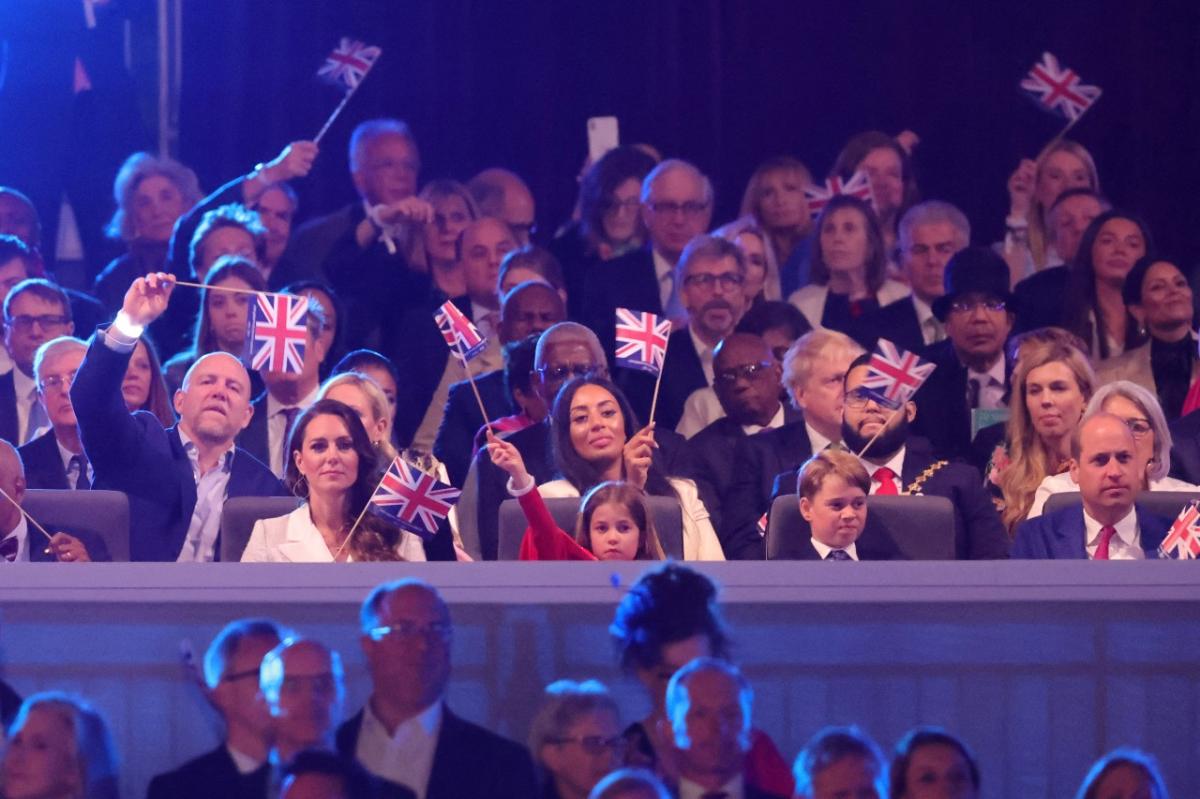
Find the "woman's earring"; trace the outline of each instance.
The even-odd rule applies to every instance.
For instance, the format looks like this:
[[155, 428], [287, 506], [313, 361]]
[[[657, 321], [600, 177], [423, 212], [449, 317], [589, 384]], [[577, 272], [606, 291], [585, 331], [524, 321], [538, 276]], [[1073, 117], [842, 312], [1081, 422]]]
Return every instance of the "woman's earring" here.
[[295, 482], [292, 487], [292, 494], [301, 500], [307, 500], [309, 492], [306, 475], [301, 474], [299, 478]]

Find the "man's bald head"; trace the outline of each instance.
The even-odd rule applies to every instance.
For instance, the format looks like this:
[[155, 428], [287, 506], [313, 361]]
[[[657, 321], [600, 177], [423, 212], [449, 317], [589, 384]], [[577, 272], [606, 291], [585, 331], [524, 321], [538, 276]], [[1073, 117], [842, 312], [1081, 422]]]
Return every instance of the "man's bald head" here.
[[500, 168], [487, 168], [470, 180], [468, 187], [483, 215], [497, 217], [509, 225], [521, 245], [528, 244], [535, 220], [535, 201], [527, 185], [516, 173]]
[[180, 417], [180, 427], [192, 439], [201, 438], [212, 445], [221, 446], [231, 444], [238, 433], [248, 425], [252, 415], [249, 375], [242, 363], [228, 353], [217, 352], [204, 355], [194, 363], [185, 376], [182, 387], [175, 395], [174, 406]]
[[[15, 447], [8, 440], [0, 439], [0, 486], [17, 504], [22, 501], [25, 490], [25, 480], [23, 463]], [[0, 539], [15, 529], [21, 518], [19, 507], [0, 496]]]
[[1137, 447], [1132, 433], [1123, 419], [1110, 413], [1102, 412], [1088, 418], [1078, 426], [1071, 440], [1072, 457], [1071, 476], [1078, 484], [1084, 509], [1090, 517], [1104, 525], [1114, 525], [1126, 517], [1132, 509], [1136, 493], [1146, 486], [1146, 475], [1137, 455]]
[[566, 308], [557, 290], [545, 282], [531, 280], [519, 284], [504, 295], [501, 308], [500, 337], [502, 344], [521, 339], [532, 334], [540, 334], [566, 318]]
[[747, 333], [733, 333], [720, 342], [714, 352], [714, 373], [713, 388], [727, 416], [742, 425], [766, 426], [781, 410], [782, 369], [763, 337]]
[[748, 333], [732, 333], [719, 343], [714, 350], [714, 368], [719, 368], [743, 361], [748, 358], [758, 361], [769, 361], [774, 360], [774, 356], [770, 348], [761, 336]]

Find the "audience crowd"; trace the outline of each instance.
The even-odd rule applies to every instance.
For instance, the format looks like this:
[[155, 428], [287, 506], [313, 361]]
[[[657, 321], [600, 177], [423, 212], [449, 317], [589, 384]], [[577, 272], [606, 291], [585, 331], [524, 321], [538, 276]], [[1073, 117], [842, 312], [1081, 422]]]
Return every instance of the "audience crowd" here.
[[[846, 492], [899, 497], [919, 512], [923, 496], [949, 498], [954, 512], [925, 534], [950, 538], [955, 559], [1042, 557], [1137, 559], [1174, 555], [1159, 549], [1173, 509], [1135, 502], [1141, 492], [1200, 491], [1200, 377], [1194, 299], [1186, 266], [1155, 248], [1148, 223], [1101, 195], [1098, 166], [1082, 144], [1061, 138], [1012, 172], [1004, 241], [973, 245], [970, 220], [951, 203], [921, 197], [912, 134], [859, 133], [848, 140], [829, 176], [866, 175], [872, 199], [839, 194], [810, 207], [815, 172], [792, 156], [766, 159], [748, 180], [737, 220], [714, 220], [714, 187], [701, 167], [640, 145], [616, 147], [584, 169], [575, 214], [551, 234], [538, 234], [536, 199], [518, 174], [492, 167], [466, 181], [422, 178], [419, 144], [403, 121], [379, 118], [358, 124], [349, 140], [350, 176], [358, 201], [300, 224], [302, 183], [321, 151], [301, 140], [205, 197], [187, 166], [142, 152], [130, 156], [116, 176], [110, 235], [122, 248], [85, 292], [59, 285], [34, 207], [17, 186], [0, 188], [0, 264], [4, 334], [0, 357], [0, 482], [17, 503], [28, 489], [120, 491], [131, 503], [130, 558], [137, 561], [493, 560], [508, 552], [532, 559], [901, 559], [919, 557], [883, 501], [849, 500]], [[435, 535], [420, 537], [367, 507], [382, 472], [397, 457], [462, 490], [461, 499]], [[303, 370], [249, 370], [242, 360], [254, 291], [304, 295], [309, 303]], [[4, 560], [102, 560], [111, 556], [87, 531], [57, 530], [48, 548], [6, 502], [0, 548]], [[867, 355], [884, 339], [936, 366], [916, 395], [895, 410], [870, 392]], [[616, 361], [615, 315], [618, 308], [656, 313], [672, 323], [660, 376]], [[289, 515], [259, 519], [248, 542], [221, 539], [225, 499], [292, 495], [301, 503]], [[451, 354], [433, 314], [447, 300], [480, 331], [483, 351], [467, 364]], [[525, 512], [524, 541], [502, 509], [510, 498]], [[837, 536], [818, 532], [827, 511], [848, 516]]]
[[[360, 607], [359, 641], [371, 683], [367, 700], [352, 716], [344, 712], [345, 676], [341, 653], [265, 618], [236, 618], [218, 633], [207, 649], [195, 683], [222, 721], [223, 737], [215, 748], [152, 778], [147, 799], [234, 797], [241, 799], [489, 799], [850, 799], [978, 799], [985, 776], [968, 743], [939, 727], [919, 726], [902, 735], [889, 758], [868, 734], [858, 727], [830, 727], [817, 731], [789, 765], [768, 734], [754, 726], [755, 687], [732, 659], [730, 635], [717, 606], [717, 588], [707, 577], [675, 562], [644, 573], [618, 603], [609, 629], [620, 665], [647, 689], [650, 715], [629, 724], [607, 687], [595, 679], [557, 681], [546, 686], [524, 746], [458, 716], [444, 699], [453, 669], [454, 628], [448, 605], [430, 584], [410, 578], [383, 583], [372, 590]], [[0, 764], [0, 795], [6, 799], [116, 799], [119, 765], [111, 730], [103, 715], [82, 697], [50, 690], [21, 699], [0, 681], [0, 715], [7, 738]], [[1153, 757], [1133, 749], [1117, 749], [1101, 757], [1086, 774], [1075, 799], [1168, 799], [1167, 788]], [[817, 456], [827, 473], [817, 496], [840, 484], [861, 499], [871, 478], [849, 453], [834, 451]]]

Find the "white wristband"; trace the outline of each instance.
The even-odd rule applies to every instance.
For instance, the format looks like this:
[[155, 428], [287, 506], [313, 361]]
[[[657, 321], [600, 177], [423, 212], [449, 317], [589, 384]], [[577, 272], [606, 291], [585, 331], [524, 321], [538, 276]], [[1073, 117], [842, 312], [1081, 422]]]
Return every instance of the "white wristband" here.
[[528, 493], [536, 487], [536, 481], [529, 475], [528, 483], [521, 487], [515, 487], [511, 476], [507, 481], [506, 486], [509, 495], [515, 497], [519, 497]]
[[119, 310], [114, 320], [113, 326], [120, 334], [131, 339], [139, 339], [145, 330], [145, 326], [134, 322], [124, 310]]

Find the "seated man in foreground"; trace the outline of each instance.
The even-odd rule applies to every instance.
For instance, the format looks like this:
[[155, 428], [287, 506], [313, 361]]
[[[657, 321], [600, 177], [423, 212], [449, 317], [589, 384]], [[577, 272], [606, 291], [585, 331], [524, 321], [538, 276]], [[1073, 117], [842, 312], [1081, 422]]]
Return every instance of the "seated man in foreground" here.
[[1086, 420], [1076, 429], [1071, 442], [1071, 477], [1079, 486], [1083, 506], [1067, 508], [1022, 522], [1017, 529], [1012, 551], [1012, 558], [1055, 559], [1135, 560], [1158, 557], [1157, 552], [1171, 521], [1140, 509], [1133, 503], [1142, 482], [1133, 434], [1122, 419], [1110, 413], [1097, 413]]
[[85, 452], [94, 469], [94, 488], [124, 491], [130, 499], [130, 551], [132, 561], [208, 562], [219, 558], [218, 538], [222, 508], [227, 497], [282, 495], [283, 487], [267, 467], [248, 453], [235, 450], [234, 439], [251, 420], [250, 379], [243, 365], [229, 353], [211, 353], [194, 362], [173, 402], [181, 420], [168, 430], [150, 412], [128, 413], [120, 388], [132, 353], [146, 327], [165, 312], [174, 285], [171, 277], [160, 272], [134, 281], [112, 326], [94, 337], [70, 391]]

